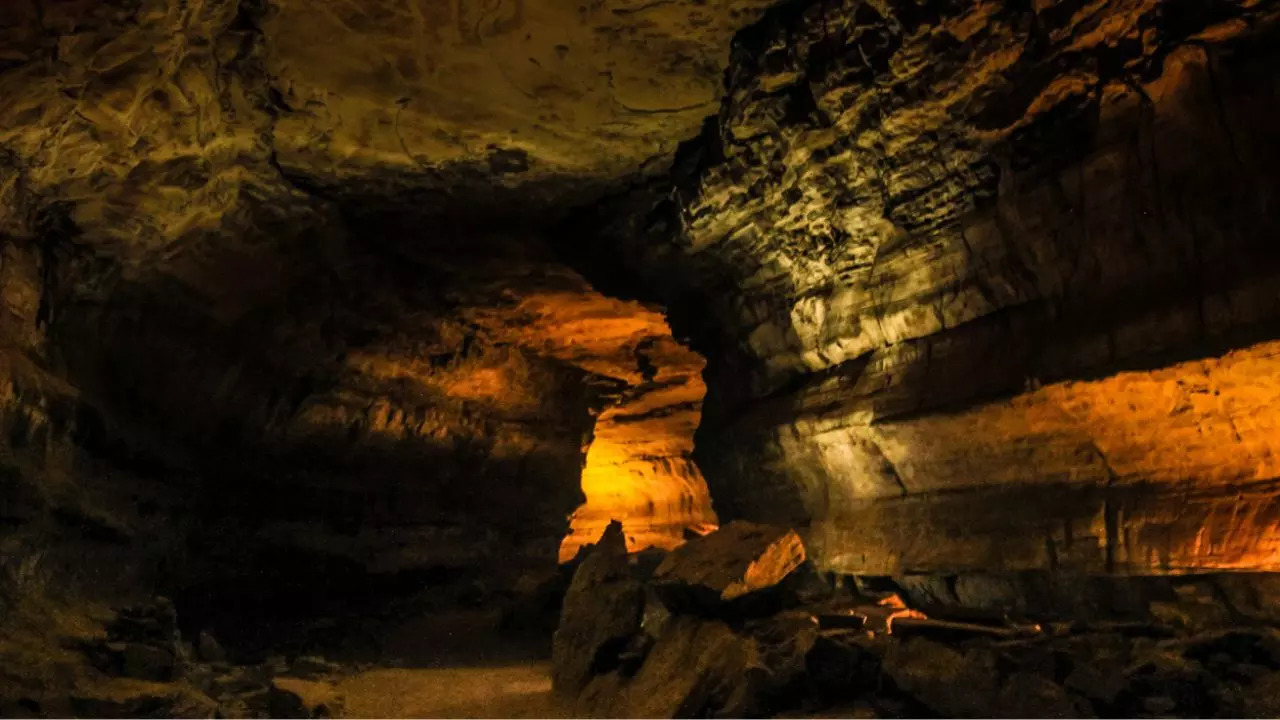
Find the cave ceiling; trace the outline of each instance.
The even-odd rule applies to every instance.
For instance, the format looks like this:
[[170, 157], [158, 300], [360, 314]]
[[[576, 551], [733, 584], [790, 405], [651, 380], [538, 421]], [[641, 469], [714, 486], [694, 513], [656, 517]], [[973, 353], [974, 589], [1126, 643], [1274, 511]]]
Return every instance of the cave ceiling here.
[[66, 203], [85, 240], [106, 251], [168, 256], [207, 233], [233, 232], [259, 212], [297, 217], [310, 200], [298, 187], [363, 198], [418, 192], [440, 204], [480, 203], [499, 188], [536, 187], [543, 193], [532, 207], [588, 198], [639, 174], [660, 172], [679, 141], [689, 138], [716, 108], [731, 36], [766, 7], [764, 0], [712, 3], [593, 2], [578, 4], [524, 0], [386, 0], [377, 2], [79, 1], [20, 0], [0, 7], [0, 91], [0, 142], [8, 169], [2, 189], [6, 205]]

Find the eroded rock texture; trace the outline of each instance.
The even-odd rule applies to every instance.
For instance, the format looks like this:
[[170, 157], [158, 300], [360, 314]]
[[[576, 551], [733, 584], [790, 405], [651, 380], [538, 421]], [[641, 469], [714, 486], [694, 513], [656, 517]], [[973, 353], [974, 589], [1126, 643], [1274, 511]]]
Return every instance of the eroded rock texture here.
[[[168, 592], [188, 638], [208, 628], [234, 652], [263, 652], [321, 619], [403, 591], [457, 584], [469, 603], [505, 593], [528, 568], [569, 558], [617, 517], [628, 549], [675, 545], [724, 516], [799, 528], [814, 562], [841, 573], [900, 576], [907, 594], [1020, 600], [1024, 569], [1093, 574], [1275, 569], [1277, 511], [1277, 183], [1277, 8], [1261, 0], [1037, 0], [1031, 3], [878, 1], [669, 3], [434, 0], [16, 0], [0, 4], [0, 649], [0, 679], [24, 693], [66, 685], [78, 651], [120, 609]], [[721, 662], [719, 632], [668, 651]]]
[[[118, 606], [162, 591], [173, 596], [189, 632], [211, 626], [228, 645], [275, 642], [256, 628], [290, 626], [361, 597], [468, 576], [479, 594], [510, 586], [527, 565], [551, 565], [583, 496], [583, 465], [591, 468], [579, 533], [625, 514], [634, 547], [679, 542], [682, 530], [715, 522], [706, 488], [689, 458], [702, 395], [701, 360], [673, 339], [658, 308], [604, 298], [548, 249], [536, 228], [626, 180], [651, 174], [715, 105], [732, 33], [759, 17], [765, 2], [685, 5], [428, 2], [350, 3], [22, 0], [0, 6], [0, 332], [0, 375], [3, 379], [3, 614], [25, 633], [60, 632], [48, 618], [63, 603], [83, 625], [87, 607]], [[4, 667], [34, 667], [35, 641], [5, 645]]]
[[1215, 568], [1275, 568], [1274, 361], [1278, 150], [1268, 119], [1277, 108], [1274, 6], [1254, 2], [1164, 3], [1148, 2], [929, 3], [817, 3], [780, 10], [737, 40], [719, 119], [682, 153], [673, 181], [619, 200], [607, 237], [626, 237], [630, 264], [650, 268], [642, 283], [659, 291], [709, 360], [707, 404], [696, 452], [721, 516], [806, 524], [813, 556], [828, 567], [855, 573], [1073, 568], [1090, 572], [1169, 572]]

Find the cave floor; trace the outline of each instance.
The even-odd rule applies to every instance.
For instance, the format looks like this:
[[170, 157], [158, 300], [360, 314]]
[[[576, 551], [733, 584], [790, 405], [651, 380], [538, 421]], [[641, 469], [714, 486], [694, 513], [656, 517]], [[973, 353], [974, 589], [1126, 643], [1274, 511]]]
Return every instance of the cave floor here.
[[345, 699], [346, 717], [508, 717], [568, 717], [553, 698], [547, 647], [530, 639], [514, 638], [498, 630], [493, 613], [475, 612], [427, 616], [399, 625], [382, 646], [387, 656], [379, 666], [348, 675], [337, 684]]
[[567, 716], [556, 704], [552, 696], [549, 662], [530, 662], [489, 667], [417, 668], [394, 668], [370, 670], [347, 677], [338, 685], [346, 700], [345, 716], [358, 718], [427, 717], [456, 718], [475, 717], [546, 718]]

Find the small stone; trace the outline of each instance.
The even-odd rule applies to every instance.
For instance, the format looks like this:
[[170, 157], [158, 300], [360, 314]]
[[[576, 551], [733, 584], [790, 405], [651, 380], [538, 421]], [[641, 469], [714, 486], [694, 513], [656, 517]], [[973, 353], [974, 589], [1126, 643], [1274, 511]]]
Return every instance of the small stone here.
[[821, 631], [814, 640], [805, 658], [806, 670], [810, 679], [821, 696], [833, 700], [858, 697], [864, 693], [874, 690], [879, 680], [880, 656], [869, 649], [864, 635], [856, 631]]

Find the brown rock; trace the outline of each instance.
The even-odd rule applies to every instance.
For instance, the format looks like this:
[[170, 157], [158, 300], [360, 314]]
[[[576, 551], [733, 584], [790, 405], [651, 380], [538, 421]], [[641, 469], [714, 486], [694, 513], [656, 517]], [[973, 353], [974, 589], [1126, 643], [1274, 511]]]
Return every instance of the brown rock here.
[[1081, 718], [1094, 716], [1087, 702], [1073, 697], [1060, 685], [1040, 675], [1024, 672], [1016, 672], [1006, 678], [997, 697], [991, 715], [995, 717], [1024, 718]]
[[1101, 671], [1096, 665], [1085, 662], [1079, 662], [1072, 670], [1064, 680], [1065, 687], [1076, 692], [1093, 701], [1106, 706], [1112, 704], [1124, 687], [1124, 677], [1118, 673]]
[[576, 572], [564, 600], [559, 623], [552, 642], [552, 682], [557, 693], [574, 695], [587, 685], [593, 675], [606, 673], [616, 667], [620, 654], [627, 649], [632, 637], [640, 632], [644, 608], [644, 592], [641, 584], [632, 577], [621, 524], [616, 522], [610, 524]]
[[825, 698], [834, 699], [856, 697], [875, 689], [880, 677], [881, 656], [887, 651], [888, 637], [874, 638], [861, 631], [834, 630], [821, 632], [814, 640], [805, 659], [808, 674], [817, 692]]
[[159, 683], [133, 679], [116, 679], [112, 681], [78, 687], [70, 696], [71, 708], [76, 715], [84, 717], [119, 718], [153, 717], [196, 718], [209, 718], [214, 716], [216, 704], [212, 699], [185, 683]]
[[1242, 695], [1242, 717], [1270, 718], [1280, 717], [1280, 672], [1273, 672], [1254, 681]]
[[213, 636], [209, 632], [201, 631], [199, 634], [196, 646], [196, 653], [199, 659], [205, 662], [225, 662], [227, 659], [226, 652]]
[[673, 550], [654, 573], [653, 583], [660, 595], [674, 607], [712, 609], [724, 604], [776, 586], [805, 561], [805, 549], [802, 540], [793, 530], [735, 520], [716, 531]]
[[895, 643], [883, 659], [883, 671], [896, 684], [897, 688], [943, 716], [986, 716], [992, 713], [999, 685], [999, 676], [995, 666], [995, 657], [989, 653], [977, 650], [964, 653], [947, 646], [921, 638], [913, 638], [902, 643]]
[[176, 667], [176, 660], [173, 653], [168, 649], [140, 643], [127, 643], [122, 651], [122, 675], [125, 677], [157, 681], [167, 681], [174, 678]]
[[576, 711], [587, 716], [643, 717], [750, 717], [762, 714], [764, 698], [773, 687], [769, 672], [765, 669], [757, 641], [737, 634], [723, 623], [687, 616], [677, 616], [672, 619], [636, 674], [628, 681], [614, 673], [595, 679], [583, 694]]

